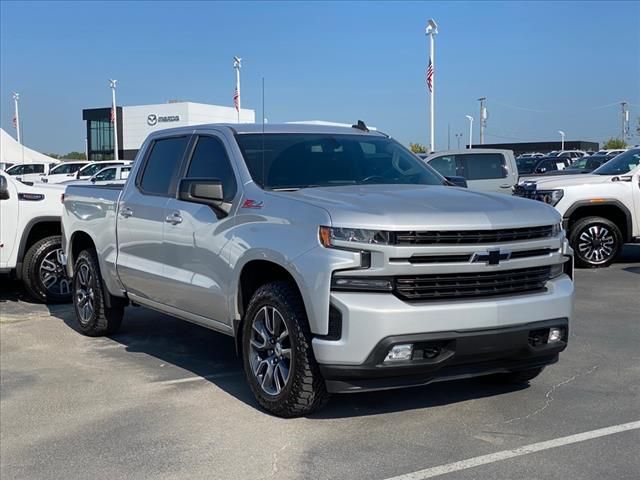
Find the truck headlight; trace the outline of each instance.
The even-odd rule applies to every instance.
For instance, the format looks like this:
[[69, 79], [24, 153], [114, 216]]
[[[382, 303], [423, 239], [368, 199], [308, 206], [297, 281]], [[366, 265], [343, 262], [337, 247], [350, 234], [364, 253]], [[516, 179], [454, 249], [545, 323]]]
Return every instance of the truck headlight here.
[[557, 190], [538, 190], [534, 193], [533, 198], [548, 204], [554, 206], [562, 199], [564, 194], [563, 190], [559, 189]]
[[552, 230], [551, 236], [554, 237], [555, 237], [564, 232], [562, 225], [562, 223], [558, 223], [553, 225]]
[[333, 247], [335, 241], [369, 244], [378, 245], [388, 245], [390, 242], [390, 233], [387, 231], [383, 231], [340, 227], [342, 228], [321, 226], [319, 228], [319, 235], [320, 243], [325, 247]]

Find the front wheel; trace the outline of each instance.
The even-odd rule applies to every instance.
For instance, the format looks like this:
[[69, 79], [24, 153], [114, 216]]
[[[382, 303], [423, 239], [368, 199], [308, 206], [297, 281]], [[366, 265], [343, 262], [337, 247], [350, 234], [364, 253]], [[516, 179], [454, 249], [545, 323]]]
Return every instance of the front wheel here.
[[572, 227], [569, 237], [569, 242], [575, 253], [575, 258], [576, 266], [590, 268], [594, 268], [607, 267], [614, 261], [621, 249], [623, 244], [623, 239], [622, 234], [618, 226], [610, 220], [600, 217], [587, 217], [577, 221]]
[[65, 303], [71, 301], [71, 285], [61, 261], [62, 255], [61, 238], [58, 234], [41, 239], [28, 249], [23, 262], [22, 278], [25, 289], [32, 298], [42, 303]]
[[73, 303], [76, 316], [78, 330], [86, 336], [101, 336], [113, 334], [119, 329], [124, 313], [124, 308], [122, 304], [118, 303], [109, 307], [105, 304], [100, 270], [95, 250], [89, 249], [81, 252], [78, 256], [74, 266], [73, 287]]
[[312, 351], [311, 336], [303, 303], [298, 292], [288, 282], [273, 282], [259, 287], [252, 297], [244, 317], [242, 332], [242, 346], [244, 366], [249, 385], [258, 403], [266, 410], [275, 415], [287, 418], [309, 414], [324, 404], [328, 398], [325, 384]]

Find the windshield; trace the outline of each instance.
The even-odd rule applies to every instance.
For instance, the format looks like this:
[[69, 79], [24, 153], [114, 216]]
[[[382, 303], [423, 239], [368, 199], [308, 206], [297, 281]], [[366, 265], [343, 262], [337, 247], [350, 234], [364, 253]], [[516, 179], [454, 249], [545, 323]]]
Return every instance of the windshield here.
[[114, 164], [106, 163], [97, 163], [95, 164], [91, 164], [86, 166], [81, 169], [80, 168], [79, 175], [82, 176], [92, 176], [96, 173], [105, 168], [113, 165]]
[[263, 188], [273, 190], [283, 190], [344, 185], [382, 184], [400, 184], [443, 185], [444, 179], [409, 151], [393, 140], [381, 136], [344, 134], [239, 134], [236, 138], [250, 173], [254, 181]]
[[521, 158], [517, 159], [517, 168], [519, 174], [528, 174], [533, 173], [534, 169], [536, 165], [539, 161], [539, 159], [534, 157], [529, 157], [525, 158]]
[[50, 170], [49, 175], [57, 174], [65, 174], [74, 173], [78, 171], [85, 164], [60, 164]]
[[628, 173], [640, 165], [640, 149], [634, 149], [621, 154], [604, 164], [592, 172], [593, 174], [602, 175], [619, 175]]

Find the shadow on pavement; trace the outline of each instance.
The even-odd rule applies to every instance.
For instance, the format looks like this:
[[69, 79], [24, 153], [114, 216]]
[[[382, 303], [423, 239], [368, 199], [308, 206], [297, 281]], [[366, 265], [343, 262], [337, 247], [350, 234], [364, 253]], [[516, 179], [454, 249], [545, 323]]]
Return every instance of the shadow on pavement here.
[[[246, 382], [241, 359], [236, 354], [234, 340], [230, 337], [190, 323], [140, 307], [127, 307], [121, 331], [109, 338], [125, 346], [127, 352], [149, 355], [149, 367], [158, 370], [158, 359], [187, 372], [176, 375], [175, 369], [159, 370], [157, 380], [170, 382], [195, 375], [203, 378], [251, 407], [259, 409]], [[471, 379], [429, 385], [415, 388], [357, 394], [334, 395], [325, 408], [308, 417], [314, 419], [327, 419], [373, 415], [451, 404], [467, 400], [503, 394], [523, 389], [526, 385], [507, 386], [494, 384], [482, 379]], [[73, 312], [59, 316], [69, 327], [74, 329]], [[118, 350], [109, 350], [107, 355], [118, 355]], [[175, 388], [188, 388], [184, 384], [176, 383]]]
[[640, 244], [628, 244], [624, 246], [624, 247], [619, 257], [617, 258], [615, 263], [640, 263]]

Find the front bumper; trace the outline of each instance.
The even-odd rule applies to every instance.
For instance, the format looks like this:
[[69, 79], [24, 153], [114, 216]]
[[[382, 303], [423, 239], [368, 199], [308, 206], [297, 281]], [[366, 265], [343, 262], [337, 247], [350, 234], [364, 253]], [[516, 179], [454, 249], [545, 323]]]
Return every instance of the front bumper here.
[[[423, 385], [434, 382], [538, 368], [554, 363], [558, 360], [558, 354], [566, 348], [568, 336], [568, 319], [561, 318], [504, 328], [461, 332], [454, 331], [386, 337], [378, 343], [365, 362], [360, 365], [319, 365], [329, 391], [336, 393], [347, 393]], [[390, 364], [383, 363], [388, 351], [394, 345], [408, 343], [414, 344], [414, 359]], [[561, 341], [554, 343], [536, 343], [533, 339], [537, 339], [552, 327], [561, 328], [563, 332]], [[428, 357], [425, 353], [428, 349], [433, 354]]]
[[335, 341], [317, 337], [312, 340], [316, 359], [324, 370], [356, 371], [360, 367], [367, 367], [366, 363], [379, 344], [386, 338], [408, 335], [439, 334], [462, 336], [468, 332], [489, 331], [511, 327], [524, 329], [527, 324], [555, 319], [565, 319], [569, 322], [573, 312], [573, 282], [566, 274], [548, 282], [544, 292], [514, 296], [467, 300], [408, 303], [390, 294], [379, 293], [331, 292], [331, 304], [342, 314], [342, 329], [340, 339]]

